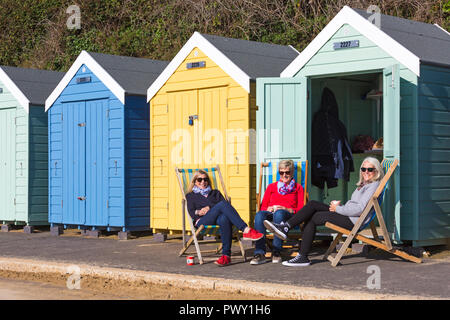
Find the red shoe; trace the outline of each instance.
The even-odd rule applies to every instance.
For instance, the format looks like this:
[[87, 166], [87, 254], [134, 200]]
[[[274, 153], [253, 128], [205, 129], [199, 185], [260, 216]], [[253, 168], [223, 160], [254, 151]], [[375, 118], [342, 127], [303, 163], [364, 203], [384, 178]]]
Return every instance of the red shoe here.
[[256, 241], [262, 238], [263, 238], [264, 235], [263, 234], [259, 232], [254, 229], [250, 228], [250, 231], [246, 233], [243, 233], [243, 239], [248, 240]]
[[226, 255], [222, 255], [219, 259], [214, 262], [216, 265], [223, 266], [229, 265], [231, 263], [231, 259], [230, 257]]

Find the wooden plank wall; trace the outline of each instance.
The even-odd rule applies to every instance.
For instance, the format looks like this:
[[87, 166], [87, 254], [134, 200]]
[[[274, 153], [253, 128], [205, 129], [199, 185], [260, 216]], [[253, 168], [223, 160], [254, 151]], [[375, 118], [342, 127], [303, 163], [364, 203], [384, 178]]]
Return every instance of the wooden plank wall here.
[[450, 69], [432, 66], [422, 65], [419, 83], [418, 99], [419, 103], [419, 131], [419, 195], [418, 240], [450, 238]]

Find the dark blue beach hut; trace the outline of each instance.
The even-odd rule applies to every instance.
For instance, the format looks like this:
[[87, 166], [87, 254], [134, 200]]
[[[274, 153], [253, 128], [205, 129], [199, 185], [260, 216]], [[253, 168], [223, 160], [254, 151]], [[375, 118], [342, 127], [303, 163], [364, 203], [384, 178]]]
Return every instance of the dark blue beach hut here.
[[49, 126], [49, 220], [53, 232], [62, 233], [62, 228], [73, 227], [86, 230], [94, 230], [121, 231], [120, 236], [128, 236], [128, 231], [150, 229], [150, 186], [149, 157], [150, 153], [149, 132], [149, 105], [146, 101], [146, 90], [166, 66], [168, 62], [87, 52], [83, 51], [46, 101]]

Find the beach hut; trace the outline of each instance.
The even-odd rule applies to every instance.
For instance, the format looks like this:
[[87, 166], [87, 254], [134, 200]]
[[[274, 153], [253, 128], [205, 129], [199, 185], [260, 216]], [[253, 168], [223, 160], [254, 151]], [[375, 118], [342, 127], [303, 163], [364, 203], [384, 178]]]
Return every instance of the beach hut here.
[[[283, 131], [276, 137], [265, 136], [258, 144], [257, 158], [261, 161], [271, 157], [275, 148], [281, 156], [311, 161], [311, 128], [314, 115], [320, 107], [322, 93], [326, 87], [333, 92], [338, 103], [339, 119], [345, 124], [350, 145], [358, 135], [369, 135], [375, 140], [383, 138], [384, 142], [383, 151], [369, 150], [364, 153], [353, 153], [355, 172], [351, 173], [350, 181], [339, 180], [337, 187], [323, 190], [313, 186], [310, 190], [311, 198], [316, 200], [349, 199], [357, 178], [359, 165], [365, 156], [372, 155], [382, 158], [399, 159], [399, 166], [390, 184], [383, 212], [387, 215], [388, 227], [394, 241], [411, 243], [415, 246], [444, 244], [450, 237], [450, 34], [440, 26], [344, 7], [286, 69], [277, 78], [257, 78], [257, 104], [259, 108], [256, 127], [279, 126], [279, 120], [275, 124], [266, 122], [271, 115], [278, 114], [278, 119], [288, 119], [291, 126], [283, 126]], [[283, 101], [282, 109], [277, 101]]]
[[0, 66], [0, 204], [0, 221], [3, 231], [8, 231], [11, 225], [24, 225], [24, 232], [32, 232], [33, 226], [48, 225], [47, 157], [47, 119], [44, 109], [45, 100], [50, 93], [65, 74], [59, 72], [20, 68], [4, 66]]
[[146, 90], [168, 63], [147, 59], [118, 56], [82, 51], [73, 64], [46, 101], [44, 109], [48, 112], [49, 126], [49, 219], [54, 233], [60, 234], [63, 228], [72, 227], [92, 231], [91, 235], [99, 234], [99, 230], [118, 231], [121, 238], [127, 238], [130, 231], [150, 229], [149, 202], [149, 109], [146, 100]]
[[255, 187], [256, 177], [254, 139], [256, 123], [255, 84], [255, 77], [278, 75], [299, 53], [290, 46], [283, 46], [202, 34], [195, 32], [152, 85], [148, 89], [147, 98], [150, 102], [151, 122], [151, 225], [154, 231], [164, 234], [182, 231], [181, 197], [176, 179], [175, 168], [204, 168], [219, 165], [223, 174], [226, 187], [232, 203], [246, 222], [252, 222], [256, 204]]

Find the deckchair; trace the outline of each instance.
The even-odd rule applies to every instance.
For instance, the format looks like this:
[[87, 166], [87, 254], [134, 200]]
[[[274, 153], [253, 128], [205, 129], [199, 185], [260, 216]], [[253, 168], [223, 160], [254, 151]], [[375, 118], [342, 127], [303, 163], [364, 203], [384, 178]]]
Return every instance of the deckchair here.
[[[363, 242], [393, 254], [410, 261], [418, 263], [423, 261], [419, 258], [415, 257], [393, 247], [382, 215], [381, 206], [387, 185], [390, 178], [398, 165], [398, 159], [383, 159], [382, 166], [386, 173], [372, 197], [366, 206], [363, 212], [352, 228], [351, 231], [328, 222], [324, 225], [327, 227], [338, 232], [336, 237], [324, 255], [323, 260], [328, 259], [334, 268], [337, 265], [346, 251], [353, 239], [356, 239]], [[344, 234], [347, 238], [337, 253], [334, 257], [330, 255]], [[367, 237], [360, 234], [368, 225], [371, 228], [373, 239]], [[379, 239], [374, 220], [376, 216], [383, 236], [383, 240]], [[368, 214], [370, 216], [369, 220], [365, 223], [364, 222]]]
[[[191, 245], [194, 243], [198, 259], [201, 265], [204, 261], [201, 253], [208, 253], [212, 252], [217, 253], [221, 250], [221, 244], [216, 250], [202, 251], [200, 249], [200, 244], [222, 243], [217, 238], [220, 234], [220, 227], [217, 225], [201, 225], [197, 228], [195, 228], [192, 218], [188, 213], [187, 206], [186, 195], [190, 181], [191, 181], [194, 174], [198, 169], [191, 169], [175, 168], [176, 173], [182, 197], [182, 225], [183, 247], [179, 253], [179, 256], [186, 254]], [[203, 170], [207, 172], [210, 178], [210, 184], [212, 189], [219, 189], [219, 182], [222, 189], [224, 197], [227, 201], [231, 202], [226, 190], [225, 184], [218, 164], [216, 167], [208, 168], [203, 168]], [[240, 251], [245, 262], [246, 260], [245, 251], [242, 243], [242, 239], [237, 228], [233, 227], [233, 239], [236, 239], [240, 247]], [[186, 241], [186, 217], [188, 217], [189, 226], [190, 226], [191, 237]], [[211, 236], [216, 237], [216, 240], [200, 240], [199, 236]]]
[[[278, 170], [278, 166], [279, 162], [264, 162], [260, 165], [259, 188], [257, 195], [257, 210], [260, 211], [261, 207], [262, 200], [261, 195], [263, 184], [265, 189], [269, 184], [280, 180], [280, 176]], [[308, 166], [308, 160], [304, 161], [294, 162], [294, 177], [293, 177], [296, 182], [301, 184], [304, 190], [304, 204], [306, 204], [309, 198], [307, 190]], [[288, 238], [298, 240], [301, 236], [301, 231], [299, 226], [298, 226], [290, 230], [288, 234]], [[270, 232], [266, 232], [266, 239], [273, 239], [273, 234]]]

